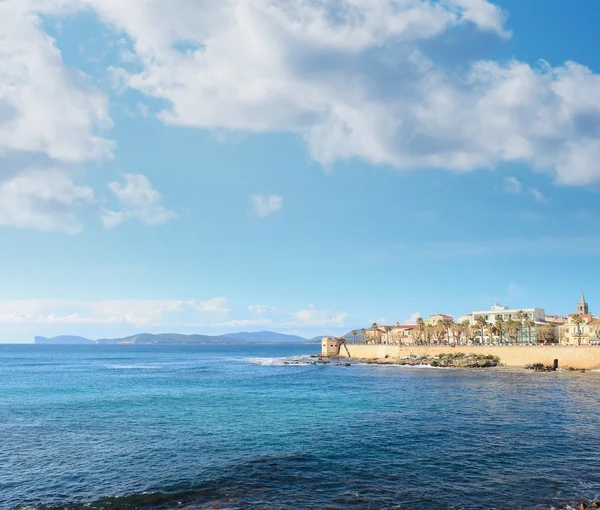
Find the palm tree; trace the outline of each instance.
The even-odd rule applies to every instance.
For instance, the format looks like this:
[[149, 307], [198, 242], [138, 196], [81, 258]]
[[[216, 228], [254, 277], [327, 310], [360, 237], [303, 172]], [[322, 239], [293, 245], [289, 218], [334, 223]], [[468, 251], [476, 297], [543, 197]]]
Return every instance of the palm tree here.
[[[526, 314], [521, 310], [520, 310], [515, 314], [515, 318], [522, 326], [523, 321], [526, 316]], [[519, 336], [521, 341], [522, 344], [523, 342], [522, 327], [519, 332]]]
[[446, 334], [446, 343], [449, 344], [450, 342], [450, 330], [454, 323], [452, 320], [448, 319], [442, 319], [444, 320], [440, 321], [441, 325], [444, 327]]
[[419, 317], [416, 322], [419, 327], [420, 339], [422, 342], [423, 340], [423, 335], [425, 326], [425, 322], [423, 318], [421, 317]]
[[500, 343], [502, 346], [503, 342], [503, 338], [504, 324], [504, 320], [502, 316], [498, 316], [500, 317], [497, 317], [495, 323], [497, 327], [498, 333], [499, 331]]
[[354, 330], [352, 330], [351, 333], [350, 333], [353, 339], [353, 342], [355, 342], [355, 337], [357, 332]]
[[524, 326], [528, 328], [528, 342], [531, 342], [531, 328], [534, 327], [535, 327], [535, 321], [531, 318], [527, 318], [524, 322]]
[[484, 342], [484, 331], [485, 329], [488, 324], [485, 317], [483, 316], [478, 316], [475, 320], [475, 321], [481, 332], [481, 337], [480, 337], [482, 345]]
[[510, 318], [505, 324], [505, 330], [511, 342], [516, 344], [519, 337], [521, 328], [521, 324], [517, 321]]
[[366, 343], [366, 330], [365, 328], [361, 328], [360, 332], [361, 340], [364, 343]]
[[373, 322], [371, 326], [371, 330], [373, 331], [373, 343], [378, 343], [378, 339], [380, 336], [380, 334], [378, 332], [378, 326], [376, 322]]
[[578, 345], [581, 345], [581, 336], [582, 338], [581, 326], [584, 322], [584, 321], [580, 314], [575, 314], [572, 319], [572, 321], [577, 327], [577, 333]]
[[496, 324], [492, 325], [490, 329], [492, 334], [492, 336], [499, 335], [500, 335], [501, 330], [499, 326], [496, 321]]

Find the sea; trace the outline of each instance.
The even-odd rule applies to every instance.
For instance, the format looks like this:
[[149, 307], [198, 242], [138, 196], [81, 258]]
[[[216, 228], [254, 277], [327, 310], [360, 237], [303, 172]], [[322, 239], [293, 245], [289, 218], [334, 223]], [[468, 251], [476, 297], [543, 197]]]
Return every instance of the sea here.
[[143, 345], [83, 346], [0, 345], [0, 509], [302, 509], [542, 509], [600, 497], [600, 373], [538, 373], [522, 370], [493, 369], [471, 370], [379, 366], [351, 363], [312, 364], [320, 345], [288, 344], [284, 345]]

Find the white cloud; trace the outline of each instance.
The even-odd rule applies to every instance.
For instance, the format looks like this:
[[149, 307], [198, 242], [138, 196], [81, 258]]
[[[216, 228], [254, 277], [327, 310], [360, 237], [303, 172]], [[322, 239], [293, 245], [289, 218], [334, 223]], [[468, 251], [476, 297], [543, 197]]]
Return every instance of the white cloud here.
[[283, 198], [279, 196], [275, 195], [269, 196], [252, 196], [253, 208], [253, 213], [260, 217], [265, 217], [269, 215], [282, 209], [283, 205]]
[[421, 313], [419, 312], [415, 312], [411, 317], [403, 323], [409, 325], [416, 324], [418, 319], [422, 317]]
[[211, 312], [224, 313], [229, 312], [229, 307], [227, 298], [219, 297], [221, 298], [215, 298], [208, 301], [203, 302], [199, 303], [196, 307], [197, 310], [205, 312]]
[[139, 174], [124, 174], [125, 184], [123, 185], [117, 182], [112, 182], [108, 184], [109, 189], [117, 196], [123, 207], [121, 211], [114, 211], [103, 208], [101, 218], [105, 227], [110, 228], [114, 227], [129, 219], [137, 219], [148, 226], [161, 225], [176, 217], [177, 214], [161, 205], [162, 195], [152, 187], [146, 176]]
[[212, 323], [211, 327], [220, 328], [232, 328], [236, 327], [261, 328], [268, 327], [279, 331], [283, 330], [288, 331], [292, 330], [297, 331], [317, 330], [321, 332], [345, 327], [348, 317], [347, 313], [341, 312], [336, 312], [325, 309], [321, 309], [312, 304], [305, 309], [295, 312], [284, 311], [276, 307], [269, 307], [261, 305], [250, 305], [249, 310], [262, 316], [260, 319], [238, 319], [225, 322]]
[[41, 19], [28, 8], [28, 2], [20, 0], [7, 0], [0, 3], [0, 155], [11, 152], [44, 154], [52, 159], [63, 162], [78, 162], [112, 156], [114, 145], [99, 134], [111, 125], [106, 97], [92, 87], [83, 73], [65, 66], [53, 39], [43, 32]]
[[225, 298], [217, 298], [206, 302], [175, 300], [113, 300], [91, 301], [63, 300], [28, 300], [0, 301], [0, 324], [16, 325], [31, 324], [98, 325], [129, 325], [137, 327], [157, 327], [171, 324], [175, 318], [188, 315], [198, 312], [204, 314], [228, 312]]
[[[560, 184], [585, 185], [600, 179], [600, 76], [573, 61], [554, 68], [543, 62], [536, 66], [514, 60], [504, 63], [476, 60], [458, 50], [444, 36], [469, 23], [478, 30], [464, 30], [465, 37], [472, 37], [471, 46], [477, 46], [481, 32], [491, 32], [502, 38], [511, 35], [504, 27], [505, 15], [497, 5], [488, 0], [342, 0], [335, 2], [292, 0], [286, 2], [231, 0], [224, 2], [177, 0], [161, 2], [106, 0], [19, 0], [47, 13], [74, 8], [93, 8], [103, 20], [125, 33], [131, 42], [131, 56], [140, 67], [116, 69], [124, 86], [165, 101], [167, 106], [158, 117], [169, 124], [215, 129], [261, 132], [283, 130], [303, 136], [313, 157], [324, 164], [355, 157], [401, 169], [437, 168], [461, 171], [493, 167], [501, 163], [525, 163], [554, 175]], [[18, 1], [3, 2], [14, 10]]]
[[341, 312], [332, 312], [329, 310], [322, 310], [311, 303], [308, 308], [292, 314], [293, 319], [288, 325], [304, 328], [312, 328], [319, 327], [324, 328], [339, 327], [343, 327], [348, 317], [347, 313]]
[[76, 217], [75, 212], [83, 205], [93, 202], [95, 193], [88, 187], [76, 185], [66, 172], [55, 169], [42, 169], [32, 168], [23, 171], [5, 180], [0, 180], [0, 225], [60, 232], [72, 234], [80, 232], [81, 226]]
[[522, 185], [520, 181], [514, 177], [506, 177], [504, 180], [505, 184], [504, 191], [511, 194], [520, 194], [522, 191]]
[[88, 77], [78, 70], [65, 66], [54, 40], [45, 33], [41, 19], [28, 1], [8, 0], [0, 2], [0, 225], [77, 234], [82, 228], [76, 214], [81, 205], [93, 202], [93, 191], [88, 187], [75, 184], [70, 175], [70, 164], [113, 157], [114, 143], [101, 136], [111, 126], [107, 97], [92, 86]]
[[535, 201], [541, 204], [547, 204], [548, 200], [544, 194], [537, 189], [536, 188], [532, 188], [529, 190]]
[[261, 315], [261, 314], [270, 313], [281, 313], [281, 312], [278, 308], [273, 306], [259, 305], [249, 305], [248, 309], [252, 312]]
[[259, 320], [234, 320], [223, 322], [211, 324], [211, 327], [216, 328], [247, 328], [266, 327], [273, 326], [274, 322], [270, 319], [261, 319]]

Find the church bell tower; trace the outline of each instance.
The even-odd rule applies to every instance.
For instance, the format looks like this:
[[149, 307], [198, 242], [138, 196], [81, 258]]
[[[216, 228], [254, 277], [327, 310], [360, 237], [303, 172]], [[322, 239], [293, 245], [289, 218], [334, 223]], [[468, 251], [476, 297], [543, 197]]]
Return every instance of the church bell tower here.
[[577, 313], [580, 315], [585, 315], [589, 313], [588, 305], [585, 301], [585, 298], [583, 293], [582, 292], [580, 300], [577, 306]]

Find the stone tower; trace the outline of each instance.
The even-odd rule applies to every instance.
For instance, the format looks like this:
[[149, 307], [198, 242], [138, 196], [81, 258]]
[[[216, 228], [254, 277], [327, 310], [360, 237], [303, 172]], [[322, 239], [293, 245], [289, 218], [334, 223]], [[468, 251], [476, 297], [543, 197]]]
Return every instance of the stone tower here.
[[588, 305], [585, 301], [585, 298], [583, 293], [582, 292], [580, 300], [577, 306], [577, 313], [581, 315], [588, 314], [589, 312]]

